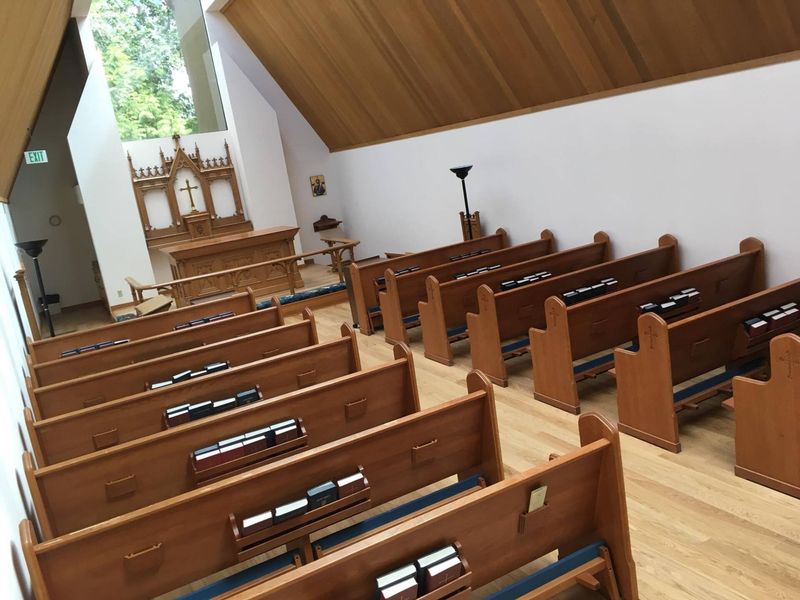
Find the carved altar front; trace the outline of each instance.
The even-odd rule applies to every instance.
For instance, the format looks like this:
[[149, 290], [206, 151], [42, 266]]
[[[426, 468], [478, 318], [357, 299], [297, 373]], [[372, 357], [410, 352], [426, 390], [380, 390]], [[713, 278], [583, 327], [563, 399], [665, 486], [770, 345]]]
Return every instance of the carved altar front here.
[[205, 298], [249, 287], [259, 295], [290, 289], [292, 281], [294, 287], [303, 287], [303, 282], [297, 268], [289, 268], [284, 264], [263, 265], [232, 273], [224, 271], [250, 265], [295, 255], [294, 238], [299, 229], [295, 227], [281, 226], [267, 229], [235, 234], [218, 238], [196, 240], [159, 248], [169, 257], [174, 279], [209, 275], [181, 285], [182, 295], [188, 301]]
[[[129, 167], [138, 208], [148, 247], [155, 248], [195, 239], [214, 238], [242, 232], [252, 231], [252, 225], [245, 216], [235, 171], [227, 142], [224, 145], [225, 156], [203, 158], [197, 145], [192, 153], [188, 153], [180, 144], [180, 135], [173, 137], [175, 145], [175, 155], [169, 158], [159, 149], [160, 165], [135, 168], [132, 157], [128, 154]], [[213, 190], [217, 181], [226, 186], [227, 209], [222, 211], [215, 201]], [[156, 224], [151, 211], [165, 213], [165, 207], [169, 215]], [[186, 188], [176, 188], [186, 180]], [[195, 201], [201, 204], [201, 209], [197, 208]], [[196, 185], [190, 184], [190, 177]]]

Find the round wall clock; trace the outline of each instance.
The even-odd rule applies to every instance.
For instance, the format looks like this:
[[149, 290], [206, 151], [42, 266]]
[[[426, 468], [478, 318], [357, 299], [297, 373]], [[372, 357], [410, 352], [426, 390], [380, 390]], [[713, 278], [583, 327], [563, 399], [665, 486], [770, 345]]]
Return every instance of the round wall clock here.
[[53, 215], [49, 217], [49, 224], [54, 227], [60, 226], [62, 223], [62, 218], [58, 215]]

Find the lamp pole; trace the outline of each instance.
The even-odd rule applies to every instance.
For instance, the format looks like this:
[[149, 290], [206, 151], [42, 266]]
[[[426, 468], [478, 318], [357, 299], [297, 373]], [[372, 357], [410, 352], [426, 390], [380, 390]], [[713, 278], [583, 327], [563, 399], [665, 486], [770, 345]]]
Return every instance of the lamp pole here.
[[42, 277], [40, 266], [38, 259], [47, 240], [36, 240], [25, 242], [15, 243], [17, 247], [26, 252], [33, 260], [37, 278], [39, 289], [42, 299], [43, 310], [48, 326], [51, 337], [55, 337], [55, 334], [46, 293]]
[[468, 236], [471, 241], [473, 237], [471, 215], [468, 203], [468, 199], [465, 180], [470, 170], [472, 169], [472, 165], [456, 167], [450, 169], [461, 181], [465, 208], [465, 212], [467, 223]]

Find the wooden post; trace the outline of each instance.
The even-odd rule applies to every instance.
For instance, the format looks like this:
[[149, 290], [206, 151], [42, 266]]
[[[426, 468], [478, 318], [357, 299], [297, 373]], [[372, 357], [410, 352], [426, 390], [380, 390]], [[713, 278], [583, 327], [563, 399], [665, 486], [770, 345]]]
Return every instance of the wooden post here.
[[33, 308], [31, 301], [30, 296], [25, 277], [25, 269], [21, 268], [15, 272], [15, 278], [17, 282], [25, 312], [31, 331], [31, 335], [34, 340], [41, 340], [41, 335], [37, 315]]

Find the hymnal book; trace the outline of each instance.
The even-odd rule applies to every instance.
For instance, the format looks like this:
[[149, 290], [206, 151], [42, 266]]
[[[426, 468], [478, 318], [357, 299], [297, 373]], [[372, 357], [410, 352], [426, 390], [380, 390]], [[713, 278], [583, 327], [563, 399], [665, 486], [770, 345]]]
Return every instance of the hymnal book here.
[[547, 486], [540, 486], [539, 488], [535, 489], [530, 493], [528, 509], [529, 513], [533, 512], [537, 510], [543, 506], [545, 502], [547, 491]]
[[782, 312], [778, 312], [778, 313], [771, 316], [769, 323], [769, 330], [775, 330], [779, 328], [785, 324], [789, 322], [786, 314]]
[[167, 408], [165, 412], [168, 414], [170, 414], [181, 411], [186, 410], [190, 407], [190, 403], [183, 403], [185, 404], [178, 405], [171, 407]]
[[226, 398], [226, 399], [215, 401], [213, 403], [213, 412], [216, 413], [223, 412], [231, 409], [237, 406], [235, 398]]
[[777, 314], [781, 311], [777, 309], [773, 309], [764, 313], [760, 316], [766, 320], [769, 321], [770, 318], [776, 314]]
[[201, 318], [189, 321], [189, 326], [191, 327], [204, 324], [206, 323], [206, 319], [204, 318]]
[[149, 384], [149, 389], [152, 390], [156, 390], [167, 386], [172, 385], [173, 381], [164, 381], [160, 382], [155, 382], [151, 384]]
[[175, 426], [189, 422], [191, 418], [188, 408], [180, 410], [170, 413], [166, 415], [166, 419], [167, 423], [170, 427]]
[[301, 499], [276, 507], [274, 511], [273, 519], [276, 524], [296, 516], [304, 514], [307, 510], [308, 505], [308, 501], [305, 497]]
[[447, 546], [420, 557], [415, 561], [415, 567], [421, 580], [424, 576], [424, 570], [437, 563], [457, 555], [455, 547], [451, 546]]
[[190, 379], [192, 372], [191, 370], [187, 370], [174, 374], [172, 377], [172, 382], [175, 383], [181, 382]]
[[188, 328], [191, 326], [188, 322], [182, 322], [184, 323], [179, 323], [175, 325], [174, 330], [180, 330]]
[[268, 445], [266, 435], [259, 435], [261, 436], [251, 437], [246, 439], [242, 442], [245, 455], [252, 454], [267, 449]]
[[506, 282], [501, 282], [500, 287], [500, 289], [504, 291], [516, 287], [517, 285], [516, 281], [504, 281]]
[[414, 578], [416, 574], [416, 569], [413, 564], [409, 564], [376, 578], [376, 585], [377, 589], [382, 590], [399, 582], [410, 578]]
[[257, 388], [252, 388], [241, 392], [238, 392], [236, 395], [237, 405], [241, 405], [248, 404], [259, 399], [259, 394]]
[[226, 460], [219, 449], [213, 449], [198, 455], [194, 455], [195, 464], [196, 468], [203, 470], [217, 466], [221, 464]]
[[248, 517], [242, 519], [242, 535], [246, 536], [266, 528], [272, 525], [273, 519], [272, 511], [267, 510], [267, 511]]
[[111, 341], [107, 341], [96, 344], [95, 347], [97, 349], [101, 349], [107, 347], [113, 346], [115, 342]]
[[308, 509], [310, 510], [321, 507], [337, 500], [338, 499], [336, 486], [333, 481], [327, 481], [308, 490], [306, 494], [306, 497], [308, 501]]
[[231, 310], [226, 312], [220, 313], [212, 316], [208, 318], [208, 322], [213, 322], [222, 319], [234, 316], [234, 314]]
[[366, 482], [365, 478], [361, 472], [356, 472], [355, 474], [342, 478], [336, 481], [336, 484], [339, 498], [354, 494], [366, 488]]
[[784, 314], [788, 317], [789, 321], [795, 321], [800, 319], [800, 309], [795, 307], [785, 309]]
[[204, 366], [203, 369], [209, 374], [224, 370], [226, 370], [229, 366], [227, 362], [215, 362]]
[[219, 451], [223, 461], [228, 462], [243, 457], [245, 454], [244, 447], [242, 441], [231, 444], [223, 445], [220, 443]]
[[660, 305], [660, 309], [662, 312], [666, 312], [670, 310], [674, 309], [678, 306], [676, 302], [674, 301], [668, 301], [666, 302], [665, 302]]
[[656, 312], [660, 308], [659, 305], [651, 302], [639, 305], [639, 310], [643, 313], [652, 312]]
[[797, 309], [799, 308], [797, 303], [795, 302], [791, 302], [780, 306], [780, 310], [784, 311], [785, 312], [791, 309]]
[[72, 349], [61, 352], [60, 357], [63, 358], [78, 355], [79, 353], [77, 349]]
[[458, 556], [454, 556], [436, 564], [426, 569], [424, 579], [426, 592], [430, 592], [443, 586], [461, 576], [462, 572], [462, 565], [461, 560]]
[[189, 415], [192, 420], [209, 416], [212, 412], [213, 406], [211, 401], [205, 401], [200, 403], [191, 405], [188, 410], [189, 411]]
[[238, 435], [218, 442], [218, 446], [221, 447], [239, 443], [245, 440], [245, 435]]
[[194, 371], [190, 373], [190, 379], [196, 378], [201, 376], [206, 375], [206, 371], [204, 369], [199, 371]]
[[768, 322], [760, 318], [752, 318], [745, 321], [744, 325], [747, 332], [752, 335], [757, 335], [766, 331], [768, 327]]
[[218, 449], [218, 445], [216, 443], [209, 446], [198, 449], [193, 452], [193, 454], [195, 458], [201, 455]]
[[380, 600], [415, 600], [418, 596], [418, 585], [416, 579], [410, 578], [399, 582], [391, 586], [381, 589], [379, 593]]
[[498, 264], [493, 265], [489, 266], [487, 270], [495, 270], [501, 268], [502, 265]]
[[276, 445], [296, 439], [298, 436], [297, 427], [295, 423], [281, 428], [274, 426], [270, 428], [274, 433]]
[[579, 294], [575, 291], [569, 291], [563, 294], [563, 298], [567, 305], [574, 304], [579, 298]]
[[275, 446], [275, 433], [270, 426], [262, 428], [249, 432], [245, 434], [245, 439], [248, 440], [252, 438], [264, 437], [267, 446]]
[[95, 345], [94, 344], [90, 345], [84, 346], [77, 348], [78, 353], [80, 353], [90, 351], [95, 349]]

